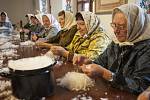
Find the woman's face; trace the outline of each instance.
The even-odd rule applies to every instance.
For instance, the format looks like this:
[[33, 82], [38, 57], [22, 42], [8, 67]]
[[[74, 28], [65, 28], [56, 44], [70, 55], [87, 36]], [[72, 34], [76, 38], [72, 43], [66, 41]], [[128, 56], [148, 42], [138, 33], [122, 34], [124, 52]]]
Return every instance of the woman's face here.
[[1, 17], [1, 21], [5, 22], [6, 18], [6, 15], [2, 14]]
[[119, 42], [125, 42], [127, 39], [127, 20], [123, 13], [116, 13], [114, 16], [114, 17], [111, 24], [113, 29], [114, 29], [114, 32]]
[[48, 17], [46, 16], [42, 16], [43, 24], [45, 28], [49, 28], [51, 23], [50, 22]]
[[40, 22], [36, 17], [35, 20], [36, 24], [40, 24]]
[[65, 16], [63, 15], [59, 16], [58, 17], [58, 18], [61, 28], [63, 28], [65, 23]]
[[30, 19], [32, 24], [35, 25], [36, 25], [36, 22], [34, 17], [31, 17]]
[[77, 20], [77, 28], [80, 33], [81, 36], [83, 36], [87, 33], [88, 33], [85, 22], [82, 20]]

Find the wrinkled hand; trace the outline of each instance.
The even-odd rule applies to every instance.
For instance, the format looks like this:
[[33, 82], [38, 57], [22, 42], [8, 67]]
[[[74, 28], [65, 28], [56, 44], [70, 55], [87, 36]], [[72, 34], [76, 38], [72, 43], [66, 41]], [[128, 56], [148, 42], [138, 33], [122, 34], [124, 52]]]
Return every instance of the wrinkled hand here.
[[92, 60], [91, 60], [87, 57], [77, 54], [75, 56], [74, 54], [73, 60], [73, 64], [77, 65], [81, 65], [80, 66], [84, 64], [88, 64], [92, 63]]
[[52, 45], [51, 50], [53, 53], [53, 54], [66, 57], [66, 53], [67, 53], [69, 52], [62, 47], [60, 46], [53, 46]]
[[150, 100], [150, 91], [145, 91], [143, 92], [139, 95], [137, 100]]
[[90, 64], [81, 66], [80, 67], [84, 73], [91, 77], [101, 76], [103, 74], [103, 70], [99, 65], [95, 64]]
[[97, 75], [97, 77], [101, 76], [105, 79], [108, 80], [112, 79], [112, 72], [108, 70], [107, 69], [102, 67], [102, 66], [95, 64], [87, 64], [89, 65], [85, 65], [81, 66], [82, 71], [88, 75], [88, 76], [92, 77], [96, 77]]
[[37, 34], [33, 34], [32, 36], [32, 40], [35, 41], [39, 38], [35, 35]]

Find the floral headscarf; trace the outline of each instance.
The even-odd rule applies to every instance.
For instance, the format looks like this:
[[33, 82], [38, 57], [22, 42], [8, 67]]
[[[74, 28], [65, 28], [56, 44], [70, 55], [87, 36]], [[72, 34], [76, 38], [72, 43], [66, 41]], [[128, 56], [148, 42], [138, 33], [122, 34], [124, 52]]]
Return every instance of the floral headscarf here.
[[132, 43], [132, 44], [143, 40], [150, 39], [150, 18], [148, 14], [146, 14], [146, 13], [143, 9], [138, 6], [134, 4], [124, 4], [126, 5], [121, 5], [121, 6], [114, 9], [113, 12], [112, 18], [113, 18], [115, 14], [119, 11], [120, 11], [126, 16], [128, 24], [126, 25], [128, 26], [127, 39], [125, 42]]
[[100, 27], [100, 21], [98, 17], [93, 13], [88, 11], [83, 11], [79, 12], [82, 16], [85, 22], [88, 33], [86, 34], [87, 36], [94, 32], [99, 25]]
[[63, 28], [61, 29], [69, 29], [73, 26], [77, 24], [76, 23], [73, 13], [72, 13], [68, 11], [64, 11], [65, 13], [65, 23]]

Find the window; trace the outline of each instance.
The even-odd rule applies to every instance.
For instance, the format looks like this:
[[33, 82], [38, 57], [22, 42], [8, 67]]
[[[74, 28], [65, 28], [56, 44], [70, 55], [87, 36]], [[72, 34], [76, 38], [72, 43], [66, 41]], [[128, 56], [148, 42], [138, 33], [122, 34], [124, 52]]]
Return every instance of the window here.
[[71, 0], [66, 0], [66, 11], [71, 11]]
[[77, 11], [92, 11], [93, 9], [92, 10], [93, 0], [77, 0]]
[[40, 10], [40, 12], [45, 13], [47, 12], [47, 9], [46, 0], [39, 0]]
[[45, 13], [50, 13], [51, 12], [51, 8], [49, 7], [51, 7], [50, 2], [50, 0], [39, 0], [39, 2], [40, 12]]

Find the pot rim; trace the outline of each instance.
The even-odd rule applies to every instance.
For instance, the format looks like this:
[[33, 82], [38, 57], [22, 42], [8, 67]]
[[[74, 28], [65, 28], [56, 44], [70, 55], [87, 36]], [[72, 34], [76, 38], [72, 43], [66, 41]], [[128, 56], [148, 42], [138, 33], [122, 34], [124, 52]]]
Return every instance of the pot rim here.
[[46, 67], [37, 69], [27, 70], [16, 70], [8, 67], [10, 71], [10, 75], [11, 73], [14, 77], [16, 75], [19, 76], [24, 76], [29, 75], [30, 76], [44, 73], [47, 71], [49, 72], [50, 71], [54, 68], [51, 67], [54, 66], [56, 64], [56, 60], [54, 63]]

